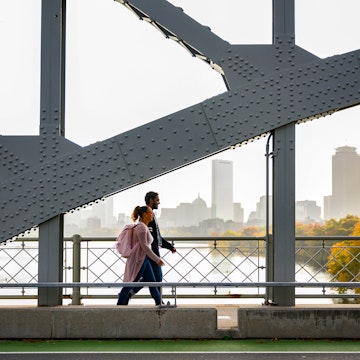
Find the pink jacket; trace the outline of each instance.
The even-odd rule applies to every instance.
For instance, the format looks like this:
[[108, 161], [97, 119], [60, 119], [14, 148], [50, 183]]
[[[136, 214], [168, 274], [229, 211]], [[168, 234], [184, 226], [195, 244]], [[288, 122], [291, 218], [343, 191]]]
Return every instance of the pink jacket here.
[[151, 243], [153, 242], [153, 238], [147, 226], [144, 223], [140, 222], [133, 228], [133, 239], [132, 250], [129, 257], [127, 258], [124, 275], [124, 282], [133, 282], [138, 274], [146, 256], [146, 254], [149, 258], [157, 263], [162, 259], [151, 250]]

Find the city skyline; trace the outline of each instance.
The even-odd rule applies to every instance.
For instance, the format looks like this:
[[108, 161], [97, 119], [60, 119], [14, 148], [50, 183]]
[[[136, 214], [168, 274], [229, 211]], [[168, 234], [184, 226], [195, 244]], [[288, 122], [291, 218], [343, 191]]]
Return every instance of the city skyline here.
[[[324, 191], [314, 196], [301, 196], [298, 191], [300, 186], [297, 181], [296, 202], [307, 201], [315, 201], [316, 205], [321, 208], [321, 219], [324, 219], [324, 205], [325, 197], [329, 196], [333, 193], [332, 186], [332, 158], [335, 154], [337, 148], [341, 148], [348, 145], [340, 145], [328, 156], [327, 160], [330, 164], [328, 173], [324, 173], [319, 176], [314, 176], [313, 169], [320, 165], [313, 161], [309, 164], [308, 175], [305, 180], [307, 183], [312, 181], [319, 182], [319, 178], [327, 184], [323, 186], [319, 185]], [[161, 190], [162, 185], [154, 190], [160, 193], [161, 204], [158, 210], [161, 215], [161, 207], [174, 208], [181, 202], [185, 202], [190, 203], [198, 197], [199, 195], [211, 209], [211, 163], [217, 156], [213, 156], [202, 167], [201, 173], [203, 177], [201, 181], [201, 187], [192, 189], [192, 196], [188, 196], [182, 201], [169, 201]], [[234, 169], [234, 191], [237, 195], [233, 199], [233, 203], [240, 203], [244, 211], [244, 221], [246, 222], [251, 213], [256, 211], [256, 207], [261, 198], [266, 193], [265, 188], [265, 176], [261, 179], [262, 183], [259, 190], [252, 196], [253, 202], [245, 201], [242, 197], [243, 194], [245, 199], [248, 194], [246, 188], [241, 189], [236, 185], [242, 183], [240, 178], [241, 174], [235, 166]], [[149, 189], [155, 189], [147, 183], [139, 186], [144, 190], [140, 190], [136, 188], [128, 190], [142, 203], [142, 191], [145, 193]], [[229, 157], [233, 161], [236, 165], [236, 159]], [[265, 174], [265, 158], [264, 161], [264, 169], [263, 173]], [[121, 197], [121, 193], [115, 196], [116, 197]], [[317, 154], [314, 154], [313, 158], [317, 158]], [[156, 181], [161, 184], [161, 180]], [[207, 188], [207, 192], [203, 190]], [[164, 178], [166, 179], [167, 174]]]
[[[207, 226], [222, 226], [219, 222], [209, 220], [213, 219], [223, 220], [223, 225], [229, 220], [233, 222], [235, 227], [239, 224], [248, 225], [264, 225], [266, 220], [267, 199], [265, 195], [260, 196], [254, 210], [250, 212], [248, 218], [244, 218], [244, 210], [240, 204], [233, 201], [233, 162], [213, 159], [211, 163], [211, 178], [212, 198], [209, 206], [199, 193], [193, 201], [180, 203], [174, 208], [163, 208], [158, 214], [158, 218], [164, 228], [201, 226], [204, 232]], [[336, 149], [336, 153], [332, 157], [332, 194], [324, 196], [323, 207], [318, 205], [315, 200], [309, 199], [296, 201], [295, 214], [296, 222], [317, 222], [333, 218], [338, 219], [347, 215], [360, 215], [360, 190], [358, 185], [360, 181], [360, 157], [355, 147], [342, 146]], [[80, 225], [94, 231], [97, 228], [116, 227], [121, 226], [130, 221], [130, 216], [123, 213], [116, 213], [114, 207], [114, 197], [108, 197], [103, 201], [82, 212], [76, 212], [66, 217], [67, 231], [76, 230], [76, 225]], [[273, 195], [269, 194], [269, 217], [271, 222], [272, 212], [271, 201]], [[321, 216], [321, 210], [324, 206], [324, 216]]]
[[[243, 210], [240, 203], [235, 203], [227, 204], [235, 209], [242, 215], [238, 218], [235, 210], [233, 219], [214, 218], [212, 215], [212, 207], [208, 207], [205, 201], [199, 196], [190, 203], [180, 203], [174, 208], [162, 208], [162, 215], [157, 218], [165, 234], [169, 230], [172, 234], [175, 229], [182, 232], [184, 228], [186, 233], [191, 232], [195, 236], [209, 236], [214, 233], [223, 233], [228, 230], [237, 231], [243, 226], [265, 226], [266, 222], [266, 196], [261, 196], [256, 205], [256, 210], [251, 212], [248, 219], [243, 219]], [[71, 236], [76, 233], [81, 232], [84, 236], [91, 234], [91, 236], [100, 235], [109, 236], [116, 235], [121, 228], [131, 222], [130, 216], [123, 213], [118, 213], [114, 212], [113, 198], [109, 197], [81, 211], [75, 211], [65, 215], [65, 236]], [[296, 221], [306, 223], [317, 222], [321, 222], [320, 215], [320, 207], [313, 201], [306, 200], [296, 202]], [[272, 209], [269, 207], [270, 225], [271, 223]], [[273, 197], [269, 196], [270, 205]]]
[[[226, 91], [221, 76], [200, 60], [193, 58], [177, 44], [165, 38], [146, 22], [139, 21], [134, 14], [114, 1], [78, 0], [67, 4], [66, 138], [82, 146], [105, 139]], [[39, 135], [41, 0], [1, 0], [0, 5], [0, 32], [4, 34], [1, 73], [0, 95], [3, 101], [0, 111], [1, 135]], [[260, 197], [265, 194], [265, 156], [266, 137], [252, 143], [218, 154], [115, 195], [114, 206], [117, 212], [130, 214], [134, 206], [144, 204], [144, 194], [151, 189], [160, 193], [161, 207], [171, 208], [182, 202], [191, 202], [199, 194], [210, 205], [211, 198], [210, 163], [215, 158], [234, 162], [234, 202], [240, 202], [245, 210], [245, 220], [254, 209]], [[336, 148], [342, 146], [360, 147], [359, 131], [360, 108], [358, 106], [307, 123], [296, 125], [296, 200], [314, 200], [323, 208], [323, 197], [331, 194], [331, 158]], [[345, 6], [338, 0], [295, 1], [296, 44], [322, 58], [351, 51], [359, 48], [357, 15], [360, 9], [360, 1], [348, 0]], [[182, 7], [185, 12], [204, 25], [210, 26], [213, 32], [233, 44], [269, 44], [272, 40], [271, 0], [241, 2], [232, 0], [223, 0], [220, 10], [216, 0], [172, 0], [173, 5]], [[317, 27], [309, 27], [308, 23], [315, 23]]]
[[[360, 215], [360, 158], [356, 147], [345, 146], [335, 148], [335, 154], [332, 155], [331, 178], [331, 192], [322, 196], [322, 202], [319, 204], [315, 199], [296, 199], [296, 219], [299, 221], [313, 221], [328, 220], [333, 217], [337, 219], [344, 217], [348, 214]], [[258, 200], [253, 208], [248, 212], [248, 216], [244, 218], [244, 209], [241, 202], [235, 202], [233, 198], [233, 162], [219, 159], [213, 159], [211, 163], [211, 184], [212, 194], [209, 208], [206, 201], [201, 197], [199, 192], [197, 197], [189, 205], [201, 200], [201, 207], [207, 206], [212, 219], [217, 218], [236, 221], [234, 212], [235, 204], [239, 205], [242, 215], [243, 223], [258, 223], [266, 218], [266, 195], [260, 195]], [[222, 213], [226, 216], [222, 216], [214, 210], [219, 202]], [[272, 217], [271, 200], [269, 202], [269, 216]], [[173, 209], [166, 208], [168, 212]], [[231, 217], [228, 210], [231, 209]], [[187, 204], [181, 203], [184, 207]], [[270, 191], [269, 198], [272, 196]]]

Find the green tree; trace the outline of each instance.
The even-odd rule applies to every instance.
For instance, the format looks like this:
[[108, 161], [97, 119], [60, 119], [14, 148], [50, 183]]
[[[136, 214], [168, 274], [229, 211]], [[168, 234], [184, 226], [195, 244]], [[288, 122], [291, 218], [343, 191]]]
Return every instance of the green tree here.
[[319, 235], [335, 236], [337, 235], [340, 236], [347, 236], [353, 233], [354, 229], [356, 225], [360, 220], [359, 216], [352, 215], [348, 215], [344, 218], [342, 218], [338, 220], [332, 219], [328, 220], [322, 228], [323, 233]]

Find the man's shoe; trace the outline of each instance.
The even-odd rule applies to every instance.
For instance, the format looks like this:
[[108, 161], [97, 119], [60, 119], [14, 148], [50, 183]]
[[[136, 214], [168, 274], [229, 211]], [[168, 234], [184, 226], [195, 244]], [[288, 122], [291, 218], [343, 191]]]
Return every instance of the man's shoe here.
[[166, 305], [163, 301], [162, 304], [158, 305], [157, 306], [161, 308], [176, 308], [176, 305], [170, 305], [172, 304], [168, 301], [167, 301]]

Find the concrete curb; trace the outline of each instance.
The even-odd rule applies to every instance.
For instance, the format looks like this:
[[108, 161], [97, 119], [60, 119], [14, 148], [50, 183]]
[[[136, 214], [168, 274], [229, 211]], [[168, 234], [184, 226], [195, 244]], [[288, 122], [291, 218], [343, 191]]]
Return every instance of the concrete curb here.
[[0, 339], [23, 339], [27, 338], [48, 339], [114, 339], [118, 338], [127, 339], [137, 338], [152, 339], [172, 339], [213, 338], [216, 332], [217, 324], [217, 312], [215, 308], [150, 308], [143, 307], [139, 308], [115, 306], [107, 307], [94, 307], [73, 306], [69, 307], [36, 307], [20, 308], [12, 307], [0, 308]]
[[[182, 306], [175, 308], [157, 308], [153, 306], [80, 306], [41, 307], [27, 306], [0, 307], [0, 339], [7, 339], [222, 339], [226, 338], [239, 339], [261, 338], [304, 339], [360, 339], [360, 309], [359, 305], [339, 306], [323, 306], [267, 307], [255, 305], [251, 306]], [[223, 318], [230, 318], [220, 325], [219, 314], [228, 314]]]
[[261, 308], [243, 308], [238, 310], [238, 322], [239, 338], [289, 338], [308, 339], [312, 338], [317, 339], [356, 339], [360, 338], [360, 307], [356, 305], [344, 307], [324, 305], [326, 306], [265, 307]]

